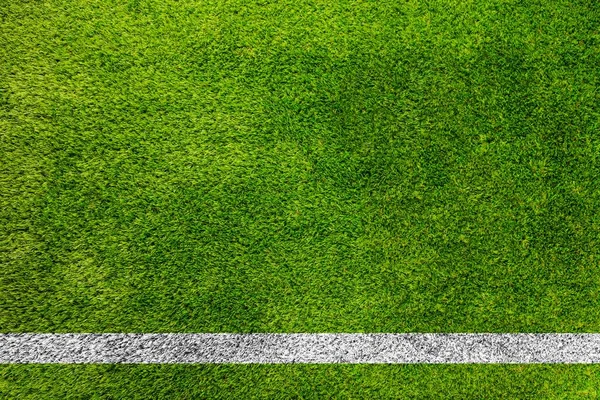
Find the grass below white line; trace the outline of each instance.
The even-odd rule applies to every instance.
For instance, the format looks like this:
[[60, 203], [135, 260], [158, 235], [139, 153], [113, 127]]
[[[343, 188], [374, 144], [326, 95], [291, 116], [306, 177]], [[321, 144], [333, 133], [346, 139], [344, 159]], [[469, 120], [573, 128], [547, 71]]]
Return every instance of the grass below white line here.
[[600, 334], [432, 334], [428, 333], [390, 334], [350, 334], [346, 333], [300, 334], [192, 334], [169, 333], [165, 334], [0, 334], [0, 363], [183, 363], [394, 363], [600, 363]]

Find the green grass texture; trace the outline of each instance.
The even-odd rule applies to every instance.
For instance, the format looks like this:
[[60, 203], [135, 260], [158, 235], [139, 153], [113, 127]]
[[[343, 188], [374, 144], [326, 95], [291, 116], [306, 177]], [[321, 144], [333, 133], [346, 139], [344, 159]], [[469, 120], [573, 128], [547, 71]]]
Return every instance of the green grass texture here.
[[[600, 3], [590, 0], [373, 1], [321, 0], [0, 0], [0, 332], [599, 332], [600, 325]], [[0, 397], [13, 399], [142, 398], [598, 398], [600, 386], [598, 366], [17, 366], [0, 367]]]
[[600, 325], [600, 2], [583, 0], [531, 1], [187, 0], [0, 0], [0, 265], [0, 330], [6, 332], [599, 332]]
[[86, 399], [253, 399], [257, 398], [280, 399], [535, 399], [597, 399], [600, 394], [600, 368], [596, 366], [572, 365], [338, 365], [199, 365], [192, 366], [174, 365], [51, 365], [19, 366], [0, 366], [0, 396], [3, 392], [8, 399], [57, 399], [61, 400]]

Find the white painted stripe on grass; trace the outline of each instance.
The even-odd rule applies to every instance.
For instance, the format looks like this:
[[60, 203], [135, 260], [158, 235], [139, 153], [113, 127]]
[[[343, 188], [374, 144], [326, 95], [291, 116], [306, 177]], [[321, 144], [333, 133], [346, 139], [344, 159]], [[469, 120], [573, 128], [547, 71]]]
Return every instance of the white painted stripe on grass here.
[[84, 363], [263, 363], [268, 364], [291, 363], [528, 363], [600, 363], [600, 334], [357, 334], [166, 334], [0, 334], [0, 363], [59, 363], [63, 364]]

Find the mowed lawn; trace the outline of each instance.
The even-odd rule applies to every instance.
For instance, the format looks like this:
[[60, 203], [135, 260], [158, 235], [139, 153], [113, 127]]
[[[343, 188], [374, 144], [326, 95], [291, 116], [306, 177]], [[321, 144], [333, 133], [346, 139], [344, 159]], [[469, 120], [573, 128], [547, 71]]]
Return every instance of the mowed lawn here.
[[[600, 3], [595, 1], [323, 0], [0, 0], [0, 332], [600, 332]], [[600, 368], [555, 366], [175, 366], [83, 367], [4, 366], [0, 371], [0, 392], [10, 397], [62, 397], [75, 386], [85, 399], [104, 381], [100, 398], [148, 397], [153, 387], [165, 397], [216, 396], [339, 397], [472, 396], [599, 397]]]

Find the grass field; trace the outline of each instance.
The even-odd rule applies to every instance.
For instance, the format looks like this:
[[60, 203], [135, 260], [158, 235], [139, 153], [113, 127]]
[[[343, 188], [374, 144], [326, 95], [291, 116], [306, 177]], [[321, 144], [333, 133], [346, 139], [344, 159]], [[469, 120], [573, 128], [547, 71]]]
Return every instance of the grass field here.
[[[592, 0], [483, 1], [157, 0], [0, 0], [0, 332], [600, 332], [600, 3]], [[114, 366], [4, 366], [0, 368], [0, 397], [61, 397], [72, 388], [86, 399], [99, 378], [107, 391], [99, 397], [147, 396], [152, 386], [165, 396], [256, 395], [308, 398], [339, 392], [340, 396], [414, 396], [499, 397], [506, 392], [518, 397], [599, 397], [600, 368], [575, 366]]]

